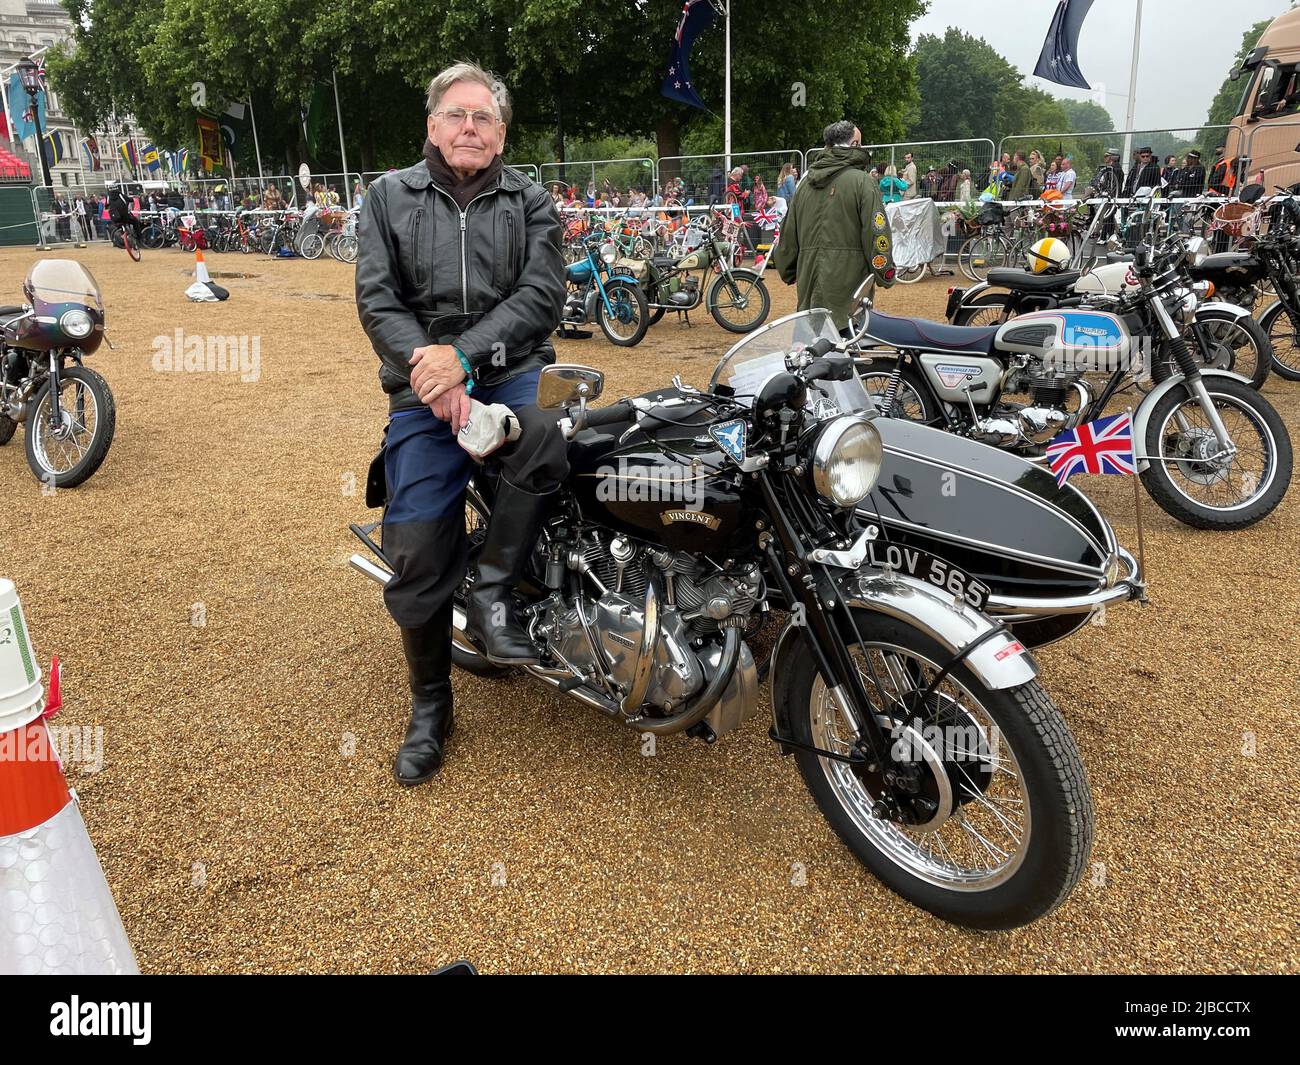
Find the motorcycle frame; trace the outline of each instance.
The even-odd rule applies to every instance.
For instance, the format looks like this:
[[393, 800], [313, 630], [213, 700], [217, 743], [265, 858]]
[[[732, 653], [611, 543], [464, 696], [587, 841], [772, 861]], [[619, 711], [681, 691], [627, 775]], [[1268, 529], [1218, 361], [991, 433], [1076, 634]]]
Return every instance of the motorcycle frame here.
[[[670, 281], [672, 277], [682, 274], [690, 275], [695, 268], [681, 268], [675, 264], [659, 275], [651, 261], [647, 266], [649, 273], [649, 283], [644, 286], [647, 297], [647, 305], [651, 309], [673, 310], [688, 313], [698, 308], [707, 301], [706, 288], [712, 288], [702, 283], [709, 270], [706, 266], [701, 272], [701, 283], [698, 289], [698, 299], [688, 307], [670, 303], [656, 302], [650, 299], [651, 292], [658, 294], [660, 286]], [[719, 246], [723, 243], [716, 235], [711, 233], [708, 242], [713, 258], [713, 263], [718, 263], [721, 274], [729, 280], [734, 276], [730, 256], [721, 254]]]

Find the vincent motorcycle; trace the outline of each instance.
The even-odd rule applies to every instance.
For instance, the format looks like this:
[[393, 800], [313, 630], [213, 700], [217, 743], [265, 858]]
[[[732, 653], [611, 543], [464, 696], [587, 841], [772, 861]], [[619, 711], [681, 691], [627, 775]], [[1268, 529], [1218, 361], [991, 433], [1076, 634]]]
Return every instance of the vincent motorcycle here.
[[[868, 390], [879, 396], [883, 414], [917, 420], [1036, 458], [1056, 435], [1102, 416], [1114, 398], [1133, 387], [1139, 391], [1132, 416], [1135, 457], [1142, 481], [1154, 501], [1174, 518], [1199, 529], [1232, 530], [1252, 526], [1273, 511], [1286, 494], [1292, 471], [1292, 447], [1285, 425], [1273, 406], [1241, 376], [1209, 367], [1189, 347], [1183, 331], [1193, 323], [1199, 299], [1182, 278], [1189, 244], [1175, 237], [1159, 252], [1140, 244], [1132, 267], [1137, 287], [1114, 296], [1093, 299], [1088, 307], [1031, 312], [988, 327], [957, 327], [869, 312], [860, 352]], [[1141, 358], [1135, 338], [1151, 338], [1151, 358]], [[1089, 374], [1110, 374], [1099, 390]]]
[[58, 488], [76, 487], [87, 479], [102, 465], [113, 439], [116, 416], [114, 398], [103, 376], [83, 365], [84, 358], [94, 353], [105, 339], [103, 306], [97, 282], [81, 263], [69, 260], [45, 259], [32, 266], [22, 287], [28, 305], [0, 307], [0, 446], [11, 440], [19, 424], [25, 425], [25, 453], [30, 470], [42, 483]]
[[[878, 420], [829, 313], [809, 310], [771, 323], [731, 348], [703, 391], [681, 383], [593, 410], [604, 377], [582, 366], [544, 368], [536, 400], [554, 413], [570, 444], [571, 473], [543, 530], [515, 605], [545, 657], [527, 670], [536, 680], [642, 733], [718, 740], [758, 712], [760, 683], [771, 679], [772, 741], [794, 759], [822, 814], [860, 861], [898, 894], [950, 921], [973, 928], [1012, 928], [1043, 916], [1064, 901], [1087, 865], [1093, 829], [1092, 806], [1082, 763], [1065, 721], [1037, 680], [1037, 666], [1016, 633], [988, 616], [993, 592], [983, 581], [903, 535], [938, 502], [941, 487], [896, 460], [928, 450], [991, 450], [924, 427]], [[1044, 529], [1066, 533], [1051, 548], [1073, 565], [1074, 592], [1024, 615], [1025, 600], [1001, 602], [1009, 616], [1086, 618], [1104, 599], [1132, 598], [1140, 578], [1099, 577], [1093, 547], [1074, 537], [1094, 519], [1076, 511], [1078, 525], [1057, 525], [1044, 507]], [[466, 496], [471, 560], [493, 507], [491, 459], [473, 477]], [[464, 587], [455, 602], [453, 658], [461, 668], [490, 677], [501, 673], [482, 659], [465, 628]], [[372, 526], [353, 526], [374, 556], [353, 555], [352, 565], [383, 585], [391, 576]], [[775, 612], [785, 615], [769, 659], [757, 662], [750, 643]], [[1050, 476], [1006, 455], [1016, 473]], [[1116, 565], [1113, 539], [1104, 535], [1107, 570]], [[367, 503], [383, 505], [383, 484], [372, 484]], [[1007, 481], [1007, 498], [1028, 492]], [[944, 528], [924, 531], [942, 544]]]

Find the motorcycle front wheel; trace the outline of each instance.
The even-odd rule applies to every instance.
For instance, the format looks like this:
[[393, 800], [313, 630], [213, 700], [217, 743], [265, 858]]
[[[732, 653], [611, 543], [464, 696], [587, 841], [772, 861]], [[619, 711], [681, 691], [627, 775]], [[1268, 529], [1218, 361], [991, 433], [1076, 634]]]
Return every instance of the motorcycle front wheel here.
[[13, 436], [17, 427], [17, 423], [12, 419], [4, 415], [0, 415], [0, 446], [6, 444]]
[[766, 319], [770, 310], [770, 295], [762, 278], [755, 272], [744, 269], [732, 269], [729, 277], [724, 272], [711, 284], [708, 295], [708, 306], [714, 320], [724, 329], [736, 333], [748, 333], [759, 327]]
[[1300, 333], [1293, 324], [1283, 305], [1280, 301], [1270, 306], [1259, 319], [1259, 324], [1269, 339], [1271, 346], [1273, 371], [1288, 381], [1300, 381]]
[[73, 488], [89, 478], [102, 464], [112, 443], [116, 418], [115, 403], [107, 382], [97, 373], [82, 366], [69, 366], [59, 375], [60, 418], [58, 424], [52, 424], [52, 391], [48, 379], [37, 392], [26, 424], [25, 451], [29, 467], [37, 479], [56, 488]]
[[626, 282], [615, 281], [604, 286], [609, 305], [608, 310], [604, 300], [597, 298], [596, 303], [596, 314], [601, 330], [610, 342], [618, 346], [634, 346], [643, 339], [649, 326], [647, 300], [640, 287]]
[[[915, 700], [953, 656], [935, 640], [897, 619], [861, 611], [856, 620], [862, 642], [851, 649], [877, 718], [899, 757], [919, 767], [919, 788], [901, 802], [900, 816], [875, 816], [884, 785], [879, 771], [806, 750], [794, 753], [801, 773], [825, 819], [858, 859], [891, 890], [944, 920], [972, 929], [1005, 930], [1028, 924], [1062, 905], [1087, 868], [1093, 836], [1094, 814], [1085, 771], [1074, 740], [1059, 711], [1036, 681], [1003, 691], [986, 688], [964, 664], [956, 665], [917, 714]], [[854, 729], [830, 693], [811, 655], [800, 655], [780, 681], [795, 741], [838, 756], [854, 753]]]
[[1255, 319], [1248, 317], [1238, 318], [1226, 312], [1207, 310], [1196, 314], [1196, 321], [1208, 351], [1201, 351], [1207, 366], [1225, 370], [1247, 378], [1255, 389], [1260, 389], [1269, 377], [1273, 364], [1272, 346], [1268, 334]]
[[1142, 445], [1150, 465], [1140, 476], [1152, 499], [1169, 514], [1192, 528], [1227, 531], [1253, 526], [1274, 510], [1286, 495], [1292, 472], [1292, 445], [1284, 422], [1269, 401], [1248, 385], [1227, 377], [1203, 377], [1204, 385], [1236, 451], [1232, 454], [1223, 454], [1209, 419], [1197, 398], [1184, 386], [1175, 387], [1158, 399], [1150, 411]]

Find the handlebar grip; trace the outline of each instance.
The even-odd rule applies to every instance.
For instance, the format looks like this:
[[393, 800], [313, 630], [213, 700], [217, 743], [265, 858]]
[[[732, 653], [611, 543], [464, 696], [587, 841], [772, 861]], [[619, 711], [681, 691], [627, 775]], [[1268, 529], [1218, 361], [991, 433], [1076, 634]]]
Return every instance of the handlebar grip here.
[[820, 358], [826, 355], [835, 349], [837, 341], [823, 336], [813, 343], [808, 349], [809, 354], [814, 358]]
[[633, 413], [633, 408], [630, 402], [625, 399], [605, 407], [587, 411], [583, 427], [589, 428], [631, 420]]

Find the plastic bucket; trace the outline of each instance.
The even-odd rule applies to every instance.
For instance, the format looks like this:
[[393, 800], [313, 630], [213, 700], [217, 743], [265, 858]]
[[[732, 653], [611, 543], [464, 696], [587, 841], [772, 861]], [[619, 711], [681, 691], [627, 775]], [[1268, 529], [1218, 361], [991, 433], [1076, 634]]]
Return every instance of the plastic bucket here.
[[44, 709], [44, 695], [40, 669], [31, 645], [16, 588], [10, 580], [0, 577], [0, 734], [13, 730], [39, 717]]

